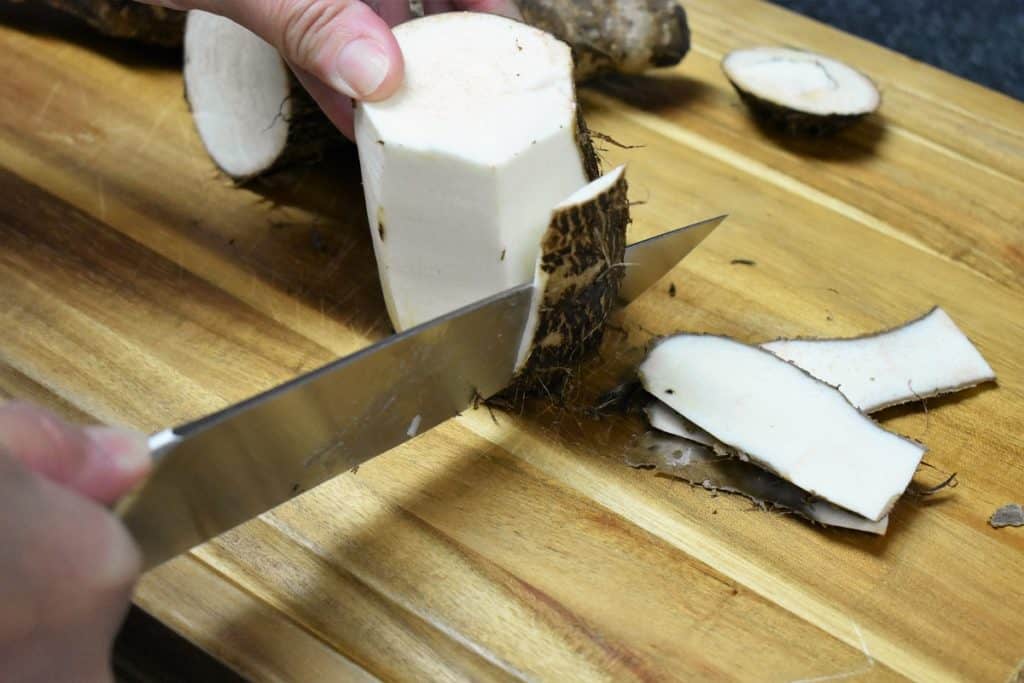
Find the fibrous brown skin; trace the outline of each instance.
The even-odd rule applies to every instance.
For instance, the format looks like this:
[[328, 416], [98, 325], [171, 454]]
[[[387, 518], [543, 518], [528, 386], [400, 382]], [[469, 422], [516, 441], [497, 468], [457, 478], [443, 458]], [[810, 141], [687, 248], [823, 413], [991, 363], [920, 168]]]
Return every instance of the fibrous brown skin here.
[[718, 455], [705, 445], [659, 432], [647, 432], [625, 454], [625, 464], [635, 468], [650, 469], [708, 490], [742, 495], [762, 507], [773, 507], [794, 512], [811, 521], [828, 526], [847, 528], [884, 535], [888, 525], [888, 516], [877, 522], [866, 519], [821, 500], [817, 500], [795, 485], [751, 463], [734, 458]]
[[[279, 155], [266, 166], [243, 173], [236, 173], [220, 165], [217, 154], [211, 149], [209, 141], [203, 140], [205, 148], [218, 168], [233, 181], [242, 184], [253, 179], [304, 164], [312, 164], [320, 160], [334, 148], [344, 145], [346, 141], [316, 103], [296, 79], [292, 78], [289, 93], [282, 101], [282, 110], [286, 101], [290, 103], [291, 111], [288, 115], [280, 114], [281, 121], [288, 125], [288, 137]], [[186, 91], [186, 101], [192, 110]]]
[[550, 32], [572, 46], [576, 67], [576, 78], [580, 81], [605, 72], [639, 73], [654, 67], [672, 66], [680, 62], [690, 48], [690, 34], [685, 11], [675, 0], [517, 0], [525, 22]]
[[289, 128], [287, 141], [280, 155], [268, 169], [252, 174], [257, 175], [273, 172], [297, 165], [319, 161], [331, 150], [346, 143], [345, 139], [319, 106], [297, 80], [292, 76], [289, 98], [291, 105], [291, 113], [286, 117]]
[[173, 47], [181, 44], [184, 30], [185, 12], [178, 11], [139, 3], [134, 0], [45, 0], [46, 4], [82, 19], [104, 34], [164, 46]]
[[813, 115], [791, 109], [745, 91], [738, 85], [730, 80], [741, 99], [761, 122], [773, 129], [788, 135], [810, 137], [827, 137], [835, 134], [864, 118], [866, 114], [848, 115]]
[[617, 301], [617, 295], [623, 276], [626, 230], [629, 220], [626, 179], [620, 168], [618, 175], [609, 187], [587, 201], [557, 208], [542, 241], [542, 253], [539, 269], [538, 286], [543, 286], [537, 320], [531, 347], [510, 391], [512, 395], [537, 394], [561, 396], [580, 363], [597, 349], [601, 342], [606, 321]]
[[583, 117], [582, 109], [577, 108], [576, 142], [583, 164], [583, 168], [587, 178], [591, 182], [602, 176], [601, 162], [594, 145], [590, 131]]

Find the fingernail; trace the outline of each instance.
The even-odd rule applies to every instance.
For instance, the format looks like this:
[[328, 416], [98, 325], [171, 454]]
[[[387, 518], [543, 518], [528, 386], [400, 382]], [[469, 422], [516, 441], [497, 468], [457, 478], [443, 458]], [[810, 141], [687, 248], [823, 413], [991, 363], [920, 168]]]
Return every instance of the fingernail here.
[[141, 433], [116, 427], [102, 426], [91, 426], [84, 429], [97, 450], [101, 451], [104, 459], [114, 465], [117, 470], [125, 474], [133, 474], [145, 472], [150, 466], [151, 459], [146, 439]]
[[390, 59], [381, 46], [374, 41], [365, 38], [352, 41], [343, 48], [338, 56], [335, 67], [335, 75], [331, 86], [355, 98], [363, 98], [371, 95], [377, 91], [388, 75], [390, 68]]

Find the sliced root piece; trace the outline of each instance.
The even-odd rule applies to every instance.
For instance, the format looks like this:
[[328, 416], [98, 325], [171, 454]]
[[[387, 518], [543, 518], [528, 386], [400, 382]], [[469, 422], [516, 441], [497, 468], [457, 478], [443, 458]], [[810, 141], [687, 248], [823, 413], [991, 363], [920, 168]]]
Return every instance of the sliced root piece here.
[[852, 339], [801, 339], [772, 341], [761, 346], [776, 355], [793, 363], [828, 384], [835, 386], [860, 410], [870, 413], [891, 406], [972, 387], [996, 379], [995, 373], [971, 342], [942, 309], [936, 308], [923, 317], [890, 330]]
[[681, 479], [709, 490], [740, 494], [760, 505], [767, 505], [792, 511], [808, 519], [824, 525], [852, 529], [881, 535], [887, 531], [888, 516], [878, 521], [872, 521], [824, 501], [811, 499], [806, 492], [789, 482], [753, 464], [732, 458], [717, 455], [707, 446], [682, 438], [649, 432], [641, 437], [637, 444], [627, 453], [626, 463], [634, 467], [652, 468], [661, 473]]
[[181, 45], [185, 19], [185, 12], [139, 3], [134, 0], [45, 0], [46, 4], [56, 9], [80, 18], [104, 34], [115, 37], [137, 40], [143, 42], [170, 47]]
[[747, 454], [751, 460], [810, 493], [877, 522], [885, 515], [908, 485], [925, 451], [925, 447], [882, 429], [850, 404], [839, 391], [766, 351], [724, 337], [683, 334], [665, 339], [656, 345], [639, 368], [640, 379], [649, 392], [729, 446]]
[[1000, 528], [1010, 526], [1019, 527], [1024, 525], [1024, 508], [1019, 504], [1014, 503], [1003, 506], [996, 510], [989, 519], [989, 524], [994, 528]]
[[549, 34], [510, 19], [485, 14], [443, 13], [396, 26], [395, 35], [407, 60], [406, 78], [396, 95], [384, 102], [361, 104], [356, 113], [356, 133], [371, 231], [387, 308], [395, 328], [402, 330], [507, 289], [536, 280], [544, 290], [532, 321], [538, 345], [520, 354], [526, 369], [520, 377], [537, 377], [552, 394], [563, 384], [547, 369], [573, 362], [597, 344], [605, 317], [618, 289], [628, 210], [622, 169], [597, 180], [598, 165], [577, 108], [569, 47]]
[[198, 132], [211, 158], [228, 176], [240, 180], [321, 157], [332, 144], [340, 144], [344, 139], [295, 79], [275, 49], [245, 28], [221, 16], [193, 10], [189, 14], [186, 28], [184, 74], [187, 97]]
[[710, 434], [691, 422], [661, 401], [654, 399], [644, 409], [650, 426], [659, 431], [711, 447], [716, 443], [716, 439]]
[[666, 404], [656, 399], [651, 399], [644, 408], [649, 424], [655, 429], [668, 434], [686, 439], [710, 447], [717, 455], [732, 457], [745, 461], [750, 460], [747, 455], [730, 447], [718, 440], [712, 435], [681, 415]]
[[534, 314], [529, 322], [520, 354], [520, 368], [515, 388], [530, 393], [539, 392], [561, 394], [579, 363], [600, 345], [606, 320], [617, 300], [617, 293], [624, 273], [622, 267], [629, 212], [624, 167], [621, 166], [575, 193], [556, 207], [541, 243], [542, 252], [538, 263], [534, 282], [537, 295]]
[[572, 46], [576, 65], [576, 78], [582, 80], [605, 72], [639, 73], [654, 67], [672, 66], [680, 62], [690, 48], [690, 34], [685, 11], [675, 0], [517, 0], [525, 22], [552, 33]]
[[837, 132], [876, 110], [880, 104], [880, 92], [869, 78], [842, 62], [810, 52], [780, 47], [756, 47], [731, 52], [723, 59], [722, 66], [724, 73], [754, 114], [763, 121], [786, 132], [807, 135], [825, 135]]

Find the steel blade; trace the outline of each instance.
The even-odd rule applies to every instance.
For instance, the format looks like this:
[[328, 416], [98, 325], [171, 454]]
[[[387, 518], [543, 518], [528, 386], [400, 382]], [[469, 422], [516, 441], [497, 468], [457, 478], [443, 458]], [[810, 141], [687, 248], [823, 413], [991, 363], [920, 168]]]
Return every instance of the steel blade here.
[[118, 504], [117, 511], [142, 548], [146, 568], [152, 567], [274, 507], [303, 492], [447, 420], [468, 407], [478, 395], [488, 397], [506, 387], [512, 378], [521, 335], [530, 310], [533, 287], [525, 285], [465, 308], [391, 338], [196, 422], [155, 435], [150, 442], [156, 461], [154, 471], [140, 488]]
[[707, 237], [728, 216], [723, 215], [708, 219], [643, 240], [627, 247], [625, 258], [625, 275], [619, 291], [619, 300], [624, 305], [629, 303], [646, 291], [675, 267]]
[[[509, 384], [533, 297], [533, 287], [525, 284], [397, 335], [219, 412], [183, 426], [158, 433], [149, 440], [156, 466], [142, 486], [118, 504], [117, 511], [142, 548], [145, 567], [150, 568], [280, 504], [291, 498], [406, 441], [463, 411], [479, 396], [489, 397]], [[655, 283], [691, 251], [723, 220], [723, 216], [668, 232], [627, 247], [622, 299], [631, 300]]]

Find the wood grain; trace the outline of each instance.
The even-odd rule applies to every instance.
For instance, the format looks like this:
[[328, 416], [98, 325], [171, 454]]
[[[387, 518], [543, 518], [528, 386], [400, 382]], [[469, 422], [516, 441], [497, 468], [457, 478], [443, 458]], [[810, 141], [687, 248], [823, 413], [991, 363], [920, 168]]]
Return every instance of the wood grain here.
[[[920, 484], [957, 471], [960, 485], [929, 500], [902, 500], [884, 539], [819, 528], [620, 465], [618, 455], [637, 426], [628, 420], [591, 421], [573, 410], [534, 406], [522, 415], [467, 414], [146, 575], [137, 590], [137, 603], [244, 675], [255, 680], [695, 680], [891, 679], [1005, 681], [1024, 656], [1024, 535], [986, 526], [989, 513], [1024, 492], [1024, 363], [1018, 349], [1024, 334], [1024, 105], [766, 4], [745, 0], [689, 1], [695, 50], [680, 67], [654, 77], [604, 82], [582, 93], [591, 126], [638, 149], [607, 148], [608, 163], [628, 162], [637, 238], [716, 213], [731, 213], [723, 227], [659, 286], [622, 312], [583, 388], [589, 396], [621, 379], [651, 336], [682, 329], [726, 333], [754, 342], [786, 334], [845, 335], [891, 326], [941, 304], [976, 343], [1000, 376], [1000, 385], [883, 414], [885, 425], [930, 445]], [[262, 184], [236, 188], [218, 176], [191, 128], [174, 59], [72, 33], [73, 27], [45, 25], [24, 8], [2, 15], [0, 60], [9, 75], [0, 86], [0, 395], [49, 403], [72, 419], [123, 422], [148, 431], [186, 420], [254, 393], [388, 335], [352, 152]], [[783, 42], [826, 51], [865, 69], [884, 89], [883, 115], [829, 144], [781, 140], [753, 126], [716, 65], [724, 51], [759, 42]]]

